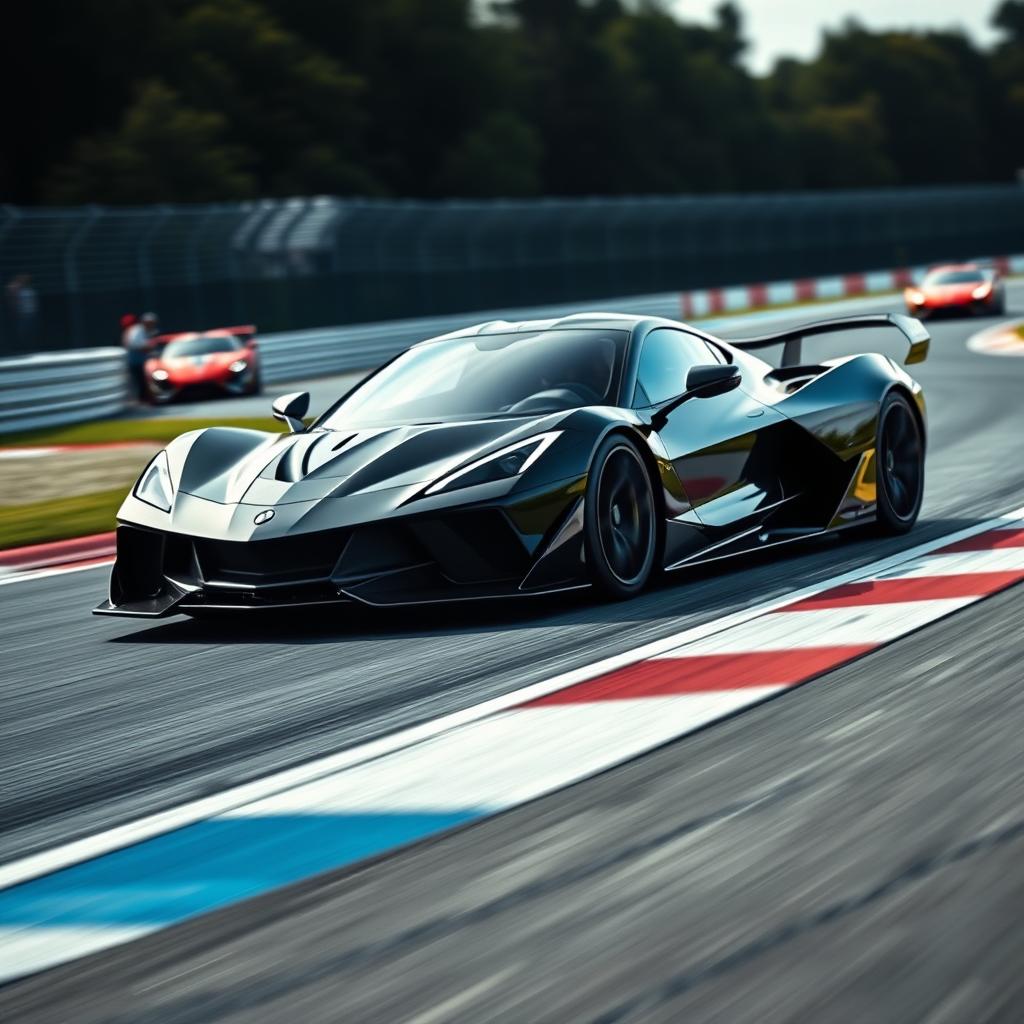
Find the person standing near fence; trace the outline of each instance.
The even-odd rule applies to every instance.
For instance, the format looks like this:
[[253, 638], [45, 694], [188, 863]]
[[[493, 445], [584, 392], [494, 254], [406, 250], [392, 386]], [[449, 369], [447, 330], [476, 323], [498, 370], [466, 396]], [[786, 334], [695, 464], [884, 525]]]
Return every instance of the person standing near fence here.
[[155, 313], [147, 312], [124, 329], [122, 336], [122, 343], [127, 351], [129, 376], [137, 399], [140, 403], [146, 401], [146, 393], [144, 373], [144, 367], [150, 353], [152, 339], [159, 333], [158, 319]]
[[7, 300], [13, 321], [16, 346], [23, 351], [30, 351], [35, 347], [36, 325], [38, 313], [38, 295], [32, 284], [31, 274], [23, 273], [15, 276], [7, 285]]

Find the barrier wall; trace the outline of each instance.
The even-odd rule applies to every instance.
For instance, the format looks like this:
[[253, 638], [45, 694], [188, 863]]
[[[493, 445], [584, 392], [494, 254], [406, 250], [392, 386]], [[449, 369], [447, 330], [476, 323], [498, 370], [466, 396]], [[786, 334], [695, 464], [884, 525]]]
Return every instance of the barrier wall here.
[[44, 354], [0, 360], [0, 432], [5, 433], [67, 424], [117, 415], [123, 411], [129, 397], [125, 352], [118, 348], [100, 348], [88, 350]]
[[793, 193], [569, 199], [416, 201], [319, 198], [128, 208], [29, 209], [0, 206], [0, 285], [28, 273], [39, 301], [36, 313], [19, 319], [11, 303], [0, 303], [0, 355], [116, 343], [120, 315], [154, 310], [167, 331], [202, 329], [222, 324], [255, 322], [265, 332], [573, 302], [589, 304], [606, 296], [624, 296], [727, 286], [736, 282], [813, 277], [1017, 250], [1024, 235], [1024, 187], [1008, 184]]
[[[508, 308], [317, 329], [259, 334], [259, 344], [264, 384], [270, 385], [374, 368], [413, 343], [489, 320], [550, 319], [585, 310], [643, 314], [681, 320], [816, 299], [832, 299], [893, 292], [921, 276], [926, 268], [915, 267], [717, 288], [528, 307]], [[75, 422], [119, 414], [129, 399], [124, 352], [110, 347], [0, 360], [0, 433]], [[993, 258], [992, 262], [1003, 274], [1024, 274], [1024, 255]]]

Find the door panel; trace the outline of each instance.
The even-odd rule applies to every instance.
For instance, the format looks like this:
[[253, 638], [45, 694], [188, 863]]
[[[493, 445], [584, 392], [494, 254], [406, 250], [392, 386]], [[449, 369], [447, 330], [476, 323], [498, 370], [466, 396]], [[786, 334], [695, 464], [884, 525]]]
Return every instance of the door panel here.
[[672, 411], [659, 435], [675, 471], [697, 515], [705, 526], [724, 529], [751, 525], [771, 506], [783, 499], [776, 469], [776, 458], [770, 449], [774, 446], [774, 427], [787, 422], [784, 416], [747, 395], [740, 387], [729, 392], [711, 397], [691, 399]]

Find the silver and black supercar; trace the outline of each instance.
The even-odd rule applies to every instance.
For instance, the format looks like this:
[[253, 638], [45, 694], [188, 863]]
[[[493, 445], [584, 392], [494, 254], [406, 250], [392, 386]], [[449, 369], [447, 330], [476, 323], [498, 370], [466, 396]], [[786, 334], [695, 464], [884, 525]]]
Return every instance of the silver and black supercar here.
[[[638, 593], [656, 572], [872, 522], [884, 532], [903, 533], [916, 522], [922, 499], [926, 427], [922, 389], [898, 364], [877, 352], [803, 363], [802, 340], [853, 330], [889, 327], [909, 344], [908, 364], [926, 358], [930, 336], [916, 319], [892, 313], [824, 320], [768, 336], [728, 343], [692, 327], [661, 318], [594, 313], [542, 321], [492, 322], [416, 344], [373, 373], [307, 427], [308, 394], [285, 395], [273, 405], [288, 434], [217, 426], [185, 433], [152, 460], [118, 511], [117, 556], [101, 613], [145, 617], [344, 602], [387, 605], [544, 593], [588, 586], [617, 599]], [[776, 367], [751, 354], [762, 349], [782, 352]]]

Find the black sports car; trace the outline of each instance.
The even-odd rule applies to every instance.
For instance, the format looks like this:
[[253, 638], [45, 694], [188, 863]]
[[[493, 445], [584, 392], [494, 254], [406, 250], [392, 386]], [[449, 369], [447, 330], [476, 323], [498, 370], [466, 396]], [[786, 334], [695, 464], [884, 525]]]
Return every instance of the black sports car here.
[[[803, 364], [801, 339], [853, 329], [888, 327], [901, 333], [910, 346], [907, 363], [924, 360], [930, 338], [918, 320], [891, 313], [821, 321], [775, 335], [729, 343], [670, 320], [610, 314], [584, 314], [546, 321], [488, 323], [414, 345], [361, 382], [307, 427], [305, 392], [276, 400], [273, 413], [291, 428], [283, 434], [219, 427], [185, 433], [152, 460], [118, 512], [117, 557], [102, 614], [145, 616], [352, 601], [381, 605], [528, 594], [591, 586], [614, 598], [639, 592], [655, 572], [873, 521], [885, 532], [904, 532], [914, 524], [921, 504], [925, 445], [924, 402], [920, 386], [891, 359], [874, 353]], [[750, 353], [776, 347], [783, 353], [776, 368]]]

